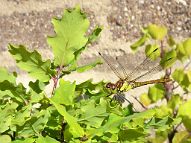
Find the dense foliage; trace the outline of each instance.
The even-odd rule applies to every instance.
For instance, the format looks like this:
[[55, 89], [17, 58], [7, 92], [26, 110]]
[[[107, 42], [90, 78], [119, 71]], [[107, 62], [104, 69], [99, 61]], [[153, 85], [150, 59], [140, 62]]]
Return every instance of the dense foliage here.
[[[188, 65], [184, 65], [190, 57], [191, 53], [191, 38], [178, 42], [168, 35], [166, 27], [152, 24], [142, 30], [143, 36], [130, 47], [134, 50], [138, 50], [138, 48], [144, 46], [146, 55], [154, 48], [159, 47], [153, 58], [161, 57], [161, 65], [164, 69], [165, 75], [171, 77], [174, 81], [164, 84], [157, 84], [150, 87], [148, 92], [140, 96], [140, 100], [145, 106], [155, 103], [160, 100], [166, 100], [168, 103], [140, 112], [134, 111], [132, 105], [123, 108], [118, 102], [112, 101], [104, 82], [94, 83], [90, 80], [78, 84], [65, 80], [64, 76], [74, 71], [83, 72], [92, 68], [101, 63], [99, 60], [87, 65], [78, 66], [77, 62], [81, 54], [87, 47], [87, 45], [95, 41], [99, 36], [102, 29], [97, 26], [90, 35], [86, 34], [89, 27], [89, 21], [79, 7], [75, 7], [77, 8], [65, 10], [61, 19], [53, 19], [52, 22], [54, 26], [55, 35], [47, 38], [48, 43], [51, 47], [54, 55], [54, 60], [43, 60], [38, 51], [28, 51], [26, 47], [22, 45], [16, 45], [10, 44], [8, 47], [10, 53], [16, 61], [17, 66], [28, 73], [28, 74], [36, 80], [28, 82], [28, 89], [25, 88], [22, 83], [16, 83], [17, 73], [9, 73], [5, 68], [0, 68], [0, 139], [1, 143], [34, 143], [84, 142], [89, 143], [96, 142], [152, 142], [159, 143], [168, 140], [174, 143], [187, 143], [191, 142], [190, 132], [191, 130], [191, 101], [186, 98], [191, 89], [191, 70]], [[50, 96], [46, 94], [45, 89], [52, 80], [54, 85]], [[175, 93], [176, 85], [181, 87], [184, 94]], [[172, 68], [177, 61], [183, 65], [176, 69]], [[182, 125], [184, 130], [178, 128]]]

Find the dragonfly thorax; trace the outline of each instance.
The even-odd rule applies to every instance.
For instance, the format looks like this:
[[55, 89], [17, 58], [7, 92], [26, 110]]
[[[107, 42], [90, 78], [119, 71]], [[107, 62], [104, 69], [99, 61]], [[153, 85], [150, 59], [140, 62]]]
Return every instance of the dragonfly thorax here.
[[110, 82], [106, 84], [106, 88], [112, 89], [113, 90], [117, 89], [118, 90], [123, 86], [124, 82], [124, 80], [120, 79], [122, 80], [117, 81], [116, 83], [112, 83]]

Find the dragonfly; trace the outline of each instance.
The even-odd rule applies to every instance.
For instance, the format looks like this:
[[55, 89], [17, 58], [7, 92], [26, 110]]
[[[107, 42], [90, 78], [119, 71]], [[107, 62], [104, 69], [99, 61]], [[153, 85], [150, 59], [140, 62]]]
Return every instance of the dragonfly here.
[[123, 103], [123, 102], [127, 101], [129, 102], [125, 97], [124, 92], [126, 92], [132, 89], [146, 85], [151, 84], [163, 83], [162, 84], [172, 81], [173, 80], [168, 77], [164, 77], [159, 79], [148, 80], [144, 81], [137, 81], [144, 77], [149, 75], [157, 71], [163, 70], [160, 64], [158, 64], [152, 68], [147, 71], [143, 73], [141, 73], [143, 67], [148, 66], [146, 65], [150, 62], [153, 62], [151, 57], [156, 51], [157, 53], [158, 48], [156, 48], [137, 66], [131, 71], [132, 72], [127, 73], [125, 68], [124, 67], [119, 61], [117, 57], [115, 59], [118, 64], [122, 70], [123, 72], [123, 76], [121, 76], [119, 72], [110, 62], [106, 57], [99, 52], [98, 52], [99, 54], [102, 58], [108, 65], [110, 68], [115, 74], [119, 79], [118, 81], [114, 83], [110, 82], [106, 84], [106, 88], [110, 90], [112, 95], [113, 94], [114, 94], [113, 99]]

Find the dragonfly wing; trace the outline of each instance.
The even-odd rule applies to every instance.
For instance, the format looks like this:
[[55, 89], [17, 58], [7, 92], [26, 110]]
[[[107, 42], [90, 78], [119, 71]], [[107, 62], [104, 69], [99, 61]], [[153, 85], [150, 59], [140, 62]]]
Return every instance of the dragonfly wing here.
[[[157, 62], [157, 66], [158, 65], [160, 58], [156, 59], [158, 60], [152, 60], [153, 55], [157, 52], [158, 52], [158, 48], [155, 49], [142, 61], [144, 62], [142, 62], [137, 66], [127, 75], [126, 80], [129, 81], [133, 81], [131, 80], [136, 79], [137, 76], [142, 75], [143, 71], [150, 71], [151, 69], [151, 72], [153, 68], [150, 67], [155, 67]], [[156, 69], [158, 69], [157, 67]]]
[[154, 67], [148, 71], [147, 71], [135, 78], [130, 81], [137, 81], [143, 78], [146, 78], [147, 76], [151, 77], [154, 73], [156, 73], [160, 71], [162, 71], [162, 69], [161, 65], [158, 65]]
[[[156, 65], [156, 63], [160, 62], [158, 61], [160, 60], [152, 61], [148, 56], [144, 61], [133, 69], [128, 75], [126, 79], [126, 80], [131, 81], [135, 79], [139, 76], [143, 74], [143, 72], [145, 73], [153, 70], [153, 66], [155, 69]], [[159, 67], [154, 70], [156, 73], [157, 69], [159, 71], [163, 69], [161, 68], [159, 68]], [[161, 66], [159, 65], [157, 65], [157, 66]]]
[[119, 61], [119, 59], [117, 58], [114, 59], [113, 57], [109, 56], [105, 55], [107, 54], [103, 54], [99, 52], [98, 52], [99, 54], [102, 58], [107, 64], [110, 68], [115, 74], [119, 79], [124, 79], [127, 75], [127, 74], [124, 67], [123, 66]]

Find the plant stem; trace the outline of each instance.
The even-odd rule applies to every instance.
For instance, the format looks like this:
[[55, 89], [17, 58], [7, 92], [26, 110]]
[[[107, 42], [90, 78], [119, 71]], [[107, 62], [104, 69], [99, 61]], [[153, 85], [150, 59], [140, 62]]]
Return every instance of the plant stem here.
[[60, 137], [60, 139], [61, 143], [65, 143], [64, 136], [64, 132], [66, 125], [65, 121], [64, 123], [64, 117], [63, 120], [61, 124]]
[[52, 96], [53, 96], [58, 83], [59, 78], [60, 80], [62, 70], [63, 68], [63, 66], [59, 66], [56, 70], [57, 70], [56, 73], [57, 74], [53, 77], [52, 77], [54, 84], [52, 92]]
[[[173, 83], [171, 82], [169, 83], [164, 83], [165, 90], [166, 92], [165, 93], [165, 97], [168, 102], [170, 100], [173, 89]], [[160, 45], [161, 50], [161, 54], [160, 57], [163, 58], [165, 53], [164, 46], [163, 40], [162, 42], [161, 40], [161, 47]], [[171, 68], [169, 68], [165, 70], [165, 77], [168, 78], [170, 77], [171, 73]]]

